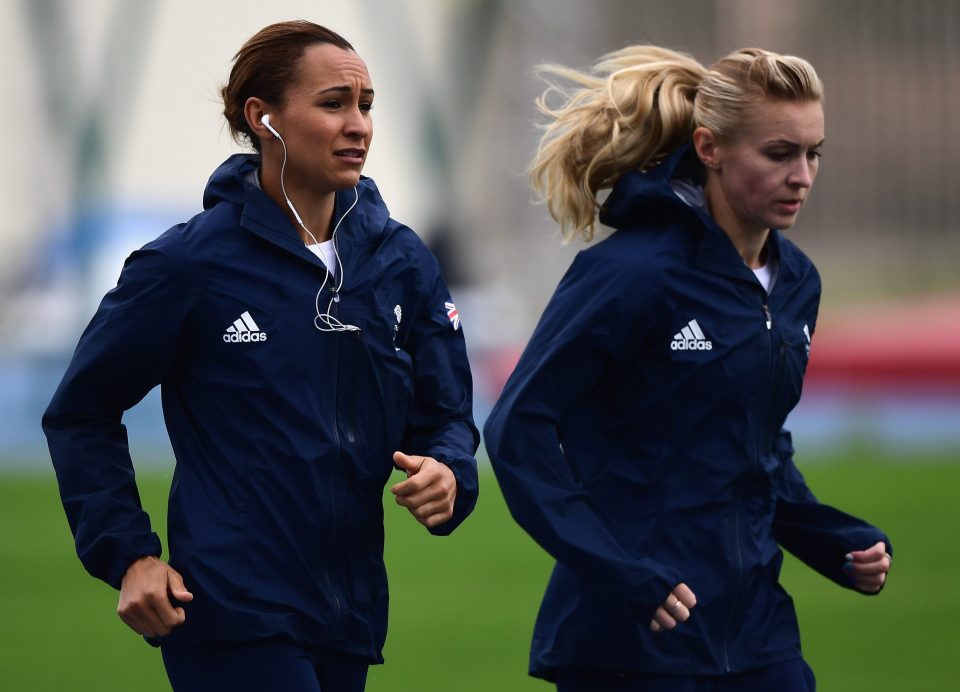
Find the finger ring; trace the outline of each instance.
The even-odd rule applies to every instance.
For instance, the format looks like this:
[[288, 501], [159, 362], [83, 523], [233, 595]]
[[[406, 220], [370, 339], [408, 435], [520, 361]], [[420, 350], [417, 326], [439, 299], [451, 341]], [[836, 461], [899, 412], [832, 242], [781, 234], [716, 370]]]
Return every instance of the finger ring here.
[[670, 610], [671, 614], [675, 614], [683, 604], [682, 603], [679, 599], [678, 599], [675, 605], [672, 606]]

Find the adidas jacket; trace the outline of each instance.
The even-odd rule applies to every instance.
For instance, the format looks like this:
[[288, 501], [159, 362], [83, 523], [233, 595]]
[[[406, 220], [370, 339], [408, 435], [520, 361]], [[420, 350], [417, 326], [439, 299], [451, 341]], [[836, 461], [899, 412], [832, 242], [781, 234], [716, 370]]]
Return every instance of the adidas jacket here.
[[[798, 625], [791, 600], [778, 581], [783, 547], [832, 580], [847, 586], [841, 567], [846, 553], [887, 539], [876, 528], [817, 501], [794, 464], [791, 437], [781, 426], [800, 396], [820, 295], [820, 280], [811, 262], [777, 231], [769, 239], [779, 261], [779, 275], [769, 297], [727, 237], [706, 213], [684, 203], [670, 188], [671, 177], [688, 175], [684, 150], [649, 172], [627, 174], [615, 187], [600, 218], [619, 232], [579, 253], [559, 285], [485, 427], [485, 443], [503, 493], [515, 519], [557, 560], [534, 629], [530, 674], [551, 679], [558, 668], [687, 674], [720, 674], [753, 669], [800, 656]], [[689, 620], [671, 631], [653, 634], [648, 627], [656, 608], [681, 581], [690, 586], [699, 601]]]
[[[384, 568], [382, 491], [393, 469], [393, 451], [434, 456], [452, 469], [458, 484], [454, 518], [431, 532], [448, 535], [473, 509], [478, 493], [475, 453], [479, 437], [471, 415], [472, 385], [462, 333], [448, 317], [450, 298], [434, 258], [412, 231], [391, 219], [372, 179], [361, 180], [358, 205], [345, 217], [337, 238], [345, 278], [332, 314], [362, 329], [359, 333], [322, 333], [314, 325], [316, 295], [327, 272], [321, 261], [305, 248], [285, 214], [248, 178], [259, 164], [253, 155], [235, 155], [214, 172], [203, 197], [205, 211], [133, 253], [82, 336], [71, 363], [42, 421], [79, 556], [89, 572], [117, 588], [129, 563], [142, 555], [160, 555], [161, 546], [139, 501], [121, 415], [160, 383], [165, 420], [177, 461], [169, 504], [169, 559], [195, 597], [186, 607], [186, 622], [167, 637], [171, 643], [200, 643], [280, 637], [380, 661], [387, 620], [387, 582]], [[354, 200], [353, 189], [337, 194], [336, 213], [339, 218]], [[323, 310], [333, 293], [319, 297]]]

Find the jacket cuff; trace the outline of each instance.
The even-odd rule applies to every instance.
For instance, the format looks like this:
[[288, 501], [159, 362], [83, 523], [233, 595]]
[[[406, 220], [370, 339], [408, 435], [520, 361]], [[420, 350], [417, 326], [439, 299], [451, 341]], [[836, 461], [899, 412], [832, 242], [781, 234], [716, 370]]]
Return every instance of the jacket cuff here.
[[121, 588], [123, 578], [130, 565], [138, 559], [148, 556], [160, 557], [162, 553], [162, 547], [159, 537], [155, 532], [135, 537], [119, 551], [106, 567], [105, 573], [97, 576], [117, 590]]
[[674, 569], [646, 558], [642, 560], [644, 568], [643, 573], [637, 577], [637, 582], [633, 588], [630, 599], [642, 624], [648, 623], [654, 616], [657, 609], [669, 596], [675, 587], [685, 581], [681, 574]]
[[447, 448], [437, 448], [429, 450], [428, 454], [451, 469], [456, 480], [457, 486], [453, 515], [447, 522], [427, 529], [432, 535], [441, 536], [449, 535], [466, 519], [475, 507], [479, 493], [477, 469], [477, 463], [474, 458], [463, 454], [454, 452]]

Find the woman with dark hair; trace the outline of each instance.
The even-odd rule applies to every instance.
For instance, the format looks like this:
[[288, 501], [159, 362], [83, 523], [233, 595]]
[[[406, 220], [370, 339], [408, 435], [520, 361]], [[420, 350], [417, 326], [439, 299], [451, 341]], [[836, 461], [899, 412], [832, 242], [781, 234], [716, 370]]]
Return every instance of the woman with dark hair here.
[[689, 56], [654, 46], [636, 46], [605, 56], [591, 74], [556, 67], [549, 70], [573, 85], [557, 108], [540, 103], [550, 119], [530, 175], [567, 238], [592, 238], [596, 218], [617, 232], [578, 255], [558, 287], [484, 429], [487, 449], [508, 505], [517, 521], [557, 560], [535, 627], [530, 673], [556, 682], [560, 692], [744, 690], [798, 692], [814, 689], [814, 677], [802, 657], [793, 603], [778, 581], [783, 547], [832, 580], [867, 595], [881, 591], [891, 562], [889, 540], [877, 528], [816, 501], [793, 462], [792, 436], [781, 427], [799, 397], [820, 301], [820, 279], [810, 260], [780, 233], [795, 222], [817, 175], [824, 139], [822, 84], [810, 64], [801, 59], [756, 49], [738, 50], [707, 69]]
[[[364, 63], [346, 40], [321, 26], [300, 20], [267, 26], [241, 47], [223, 93], [225, 116], [235, 137], [252, 145], [257, 153], [233, 155], [214, 172], [204, 193], [204, 211], [132, 254], [86, 330], [43, 422], [77, 552], [89, 572], [120, 590], [118, 614], [130, 627], [161, 647], [168, 674], [175, 690], [363, 690], [369, 664], [380, 663], [387, 621], [387, 584], [384, 566], [382, 491], [394, 467], [408, 475], [391, 489], [397, 501], [434, 535], [449, 534], [472, 512], [478, 494], [475, 455], [479, 435], [472, 421], [472, 385], [459, 318], [434, 258], [411, 230], [391, 218], [372, 180], [361, 175], [372, 137], [373, 86]], [[169, 564], [160, 560], [161, 545], [139, 500], [121, 415], [160, 383], [165, 420], [177, 461], [169, 503]]]

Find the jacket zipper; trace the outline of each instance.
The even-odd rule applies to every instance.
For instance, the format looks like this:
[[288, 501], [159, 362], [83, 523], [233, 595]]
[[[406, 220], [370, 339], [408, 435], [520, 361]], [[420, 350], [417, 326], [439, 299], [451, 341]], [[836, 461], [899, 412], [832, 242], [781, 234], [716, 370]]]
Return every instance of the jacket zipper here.
[[765, 302], [761, 308], [763, 312], [767, 330], [766, 334], [767, 340], [768, 371], [758, 419], [759, 428], [756, 438], [756, 450], [755, 467], [760, 466], [760, 458], [767, 445], [769, 437], [767, 432], [768, 424], [767, 404], [772, 383], [774, 379], [773, 357], [772, 318], [768, 306]]
[[[334, 600], [336, 616], [330, 636], [332, 640], [339, 627], [342, 605], [331, 580], [329, 566], [330, 558], [337, 536], [337, 517], [335, 487], [335, 474], [339, 462], [342, 442], [339, 432], [339, 417], [338, 413], [339, 391], [339, 350], [340, 342], [338, 332], [331, 335], [335, 341], [333, 352], [333, 368], [334, 376], [333, 391], [334, 395], [333, 410], [333, 429], [335, 444], [335, 454], [330, 473], [329, 491], [331, 524], [330, 531], [330, 539], [328, 543], [323, 567], [325, 580], [330, 593]], [[333, 295], [333, 305], [332, 309], [335, 318], [339, 319], [339, 297], [334, 282], [329, 289]], [[330, 278], [335, 279], [333, 271]]]
[[[737, 609], [742, 585], [743, 567], [743, 559], [740, 538], [740, 514], [741, 498], [738, 491], [734, 513], [734, 536], [736, 549], [737, 567], [737, 580], [724, 634], [723, 650], [724, 664], [727, 673], [732, 672], [729, 655], [730, 633], [733, 617]], [[763, 302], [761, 309], [766, 329], [767, 359], [767, 373], [758, 418], [758, 428], [756, 438], [756, 448], [754, 466], [759, 466], [761, 453], [766, 425], [766, 416], [765, 412], [771, 380], [773, 375], [772, 370], [773, 365], [772, 318], [768, 305]]]

